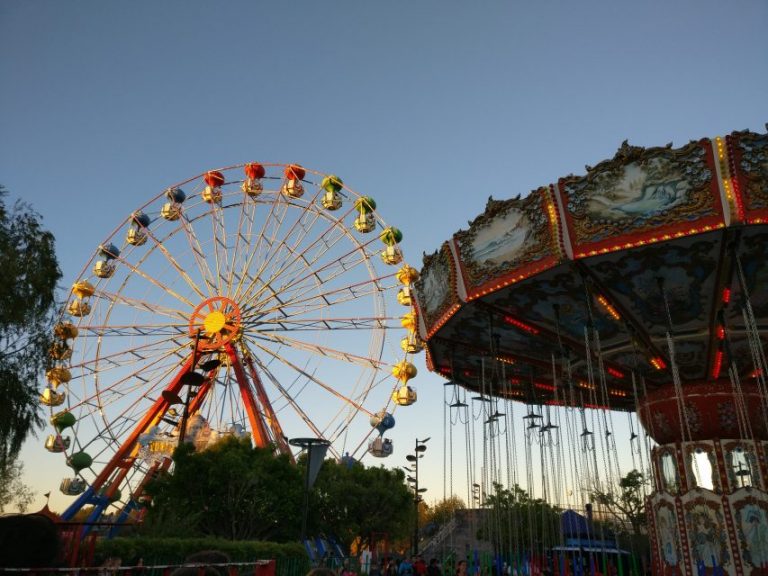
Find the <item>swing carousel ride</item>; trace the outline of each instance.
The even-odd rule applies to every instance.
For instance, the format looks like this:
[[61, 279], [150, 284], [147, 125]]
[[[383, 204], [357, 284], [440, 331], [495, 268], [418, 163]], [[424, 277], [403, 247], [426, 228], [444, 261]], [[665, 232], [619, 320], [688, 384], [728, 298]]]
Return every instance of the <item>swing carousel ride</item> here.
[[50, 368], [40, 401], [49, 407], [53, 431], [44, 443], [49, 452], [60, 453], [75, 474], [62, 480], [61, 492], [76, 498], [62, 516], [67, 521], [86, 505], [92, 506], [91, 523], [109, 512], [121, 520], [140, 518], [145, 484], [158, 471], [172, 466], [171, 455], [179, 442], [190, 442], [201, 450], [228, 436], [251, 437], [256, 445], [293, 457], [287, 436], [323, 439], [335, 458], [387, 457], [394, 446], [385, 433], [394, 426], [393, 407], [414, 404], [417, 391], [407, 383], [417, 373], [409, 357], [421, 350], [409, 293], [418, 272], [403, 262], [402, 233], [381, 220], [373, 198], [352, 192], [337, 176], [318, 173], [296, 165], [250, 163], [207, 172], [166, 189], [124, 220], [97, 249], [79, 276], [55, 329]]
[[[628, 465], [652, 476], [654, 487], [646, 502], [654, 574], [768, 574], [768, 395], [764, 344], [768, 323], [768, 135], [742, 131], [726, 137], [693, 141], [681, 148], [621, 146], [614, 158], [531, 192], [527, 197], [488, 201], [486, 210], [425, 259], [421, 276], [414, 286], [419, 332], [426, 345], [428, 367], [448, 379], [445, 402], [453, 424], [478, 427], [465, 446], [483, 442], [468, 473], [467, 485], [491, 494], [497, 484], [520, 485], [562, 507], [584, 506], [596, 491], [611, 491]], [[517, 466], [514, 431], [525, 437], [525, 466]], [[627, 427], [613, 425], [622, 410], [629, 415]], [[515, 401], [525, 403], [515, 423]], [[555, 533], [548, 545], [562, 544]], [[633, 424], [636, 413], [645, 431]]]

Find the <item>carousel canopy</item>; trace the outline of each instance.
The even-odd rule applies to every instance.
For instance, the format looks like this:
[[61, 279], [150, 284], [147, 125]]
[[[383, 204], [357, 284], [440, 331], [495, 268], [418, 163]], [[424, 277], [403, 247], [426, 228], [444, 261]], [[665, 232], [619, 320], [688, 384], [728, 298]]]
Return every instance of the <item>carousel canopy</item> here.
[[695, 140], [682, 147], [639, 148], [623, 143], [614, 158], [586, 168], [586, 174], [566, 176], [525, 196], [503, 200], [488, 199], [486, 210], [425, 259], [420, 279], [415, 284], [420, 336], [427, 342], [428, 367], [455, 383], [477, 392], [540, 404], [557, 404], [635, 410], [638, 398], [665, 390], [673, 383], [682, 388], [710, 385], [733, 375], [745, 384], [764, 377], [762, 348], [754, 344], [768, 324], [768, 135], [744, 131], [722, 138]]

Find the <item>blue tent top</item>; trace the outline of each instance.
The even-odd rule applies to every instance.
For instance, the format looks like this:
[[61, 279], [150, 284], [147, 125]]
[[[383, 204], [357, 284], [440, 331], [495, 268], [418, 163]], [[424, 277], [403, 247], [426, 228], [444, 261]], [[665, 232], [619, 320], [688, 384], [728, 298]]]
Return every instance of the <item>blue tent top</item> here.
[[566, 538], [573, 537], [585, 536], [589, 534], [589, 530], [587, 518], [570, 509], [565, 511], [561, 515], [561, 524], [563, 533]]

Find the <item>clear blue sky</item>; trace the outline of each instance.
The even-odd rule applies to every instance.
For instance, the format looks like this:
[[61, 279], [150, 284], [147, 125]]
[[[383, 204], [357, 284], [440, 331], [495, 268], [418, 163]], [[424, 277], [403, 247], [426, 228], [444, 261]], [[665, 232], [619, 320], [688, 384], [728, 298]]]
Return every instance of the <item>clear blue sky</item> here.
[[[523, 193], [611, 156], [622, 141], [648, 146], [725, 134], [736, 129], [762, 130], [768, 118], [768, 4], [762, 0], [731, 2], [708, 0], [609, 2], [308, 1], [263, 2], [6, 0], [0, 3], [0, 183], [35, 206], [56, 236], [65, 287], [70, 285], [97, 245], [123, 218], [166, 186], [212, 167], [247, 161], [295, 162], [340, 176], [357, 191], [375, 197], [384, 220], [404, 230], [406, 254], [413, 265], [483, 209], [489, 195], [501, 198]], [[422, 370], [417, 381], [421, 398], [408, 419], [403, 410], [393, 437], [400, 448], [389, 464], [404, 464], [405, 449], [418, 436], [440, 441], [442, 380]], [[38, 476], [49, 460], [38, 439], [22, 453], [28, 470]], [[431, 469], [430, 496], [441, 496], [441, 459], [437, 444], [424, 461]], [[40, 493], [57, 487], [31, 480]]]

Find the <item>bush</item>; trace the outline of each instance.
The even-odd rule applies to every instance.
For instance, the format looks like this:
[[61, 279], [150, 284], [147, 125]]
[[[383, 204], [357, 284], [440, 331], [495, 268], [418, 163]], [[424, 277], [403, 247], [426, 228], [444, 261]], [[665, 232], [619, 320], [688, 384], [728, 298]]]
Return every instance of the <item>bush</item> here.
[[109, 540], [101, 540], [97, 543], [95, 551], [95, 564], [98, 565], [108, 558], [113, 557], [120, 558], [123, 566], [136, 566], [140, 561], [145, 565], [170, 564], [182, 564], [191, 556], [202, 552], [215, 550], [229, 557], [232, 562], [252, 562], [258, 560], [274, 559], [278, 561], [278, 573], [280, 573], [281, 560], [297, 560], [306, 567], [304, 574], [309, 568], [309, 561], [304, 547], [298, 543], [281, 544], [261, 541], [235, 541], [213, 538], [139, 538], [117, 538]]

